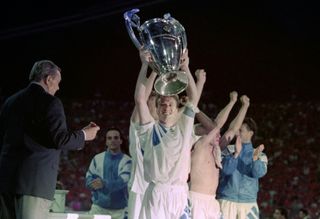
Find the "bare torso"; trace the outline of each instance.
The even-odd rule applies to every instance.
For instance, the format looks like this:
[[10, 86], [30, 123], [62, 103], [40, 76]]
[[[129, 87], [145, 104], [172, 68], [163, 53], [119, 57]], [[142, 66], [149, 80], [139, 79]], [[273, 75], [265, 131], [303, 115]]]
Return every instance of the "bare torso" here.
[[213, 146], [209, 145], [201, 144], [201, 139], [195, 146], [191, 156], [191, 174], [190, 172], [191, 185], [190, 190], [199, 193], [211, 195], [215, 195], [218, 184], [219, 176], [219, 168], [217, 168], [212, 152]]

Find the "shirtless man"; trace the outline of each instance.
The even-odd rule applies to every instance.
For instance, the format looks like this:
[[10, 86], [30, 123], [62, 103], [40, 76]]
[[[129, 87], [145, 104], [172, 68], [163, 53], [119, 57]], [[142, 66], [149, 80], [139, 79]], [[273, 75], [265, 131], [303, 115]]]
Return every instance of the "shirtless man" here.
[[241, 98], [242, 106], [234, 120], [231, 123], [226, 133], [220, 139], [220, 129], [226, 121], [231, 110], [237, 99], [237, 92], [234, 91], [230, 93], [230, 101], [223, 110], [221, 110], [216, 119], [212, 121], [204, 115], [200, 115], [204, 120], [200, 120], [203, 131], [206, 133], [211, 130], [208, 135], [204, 135], [195, 145], [192, 152], [190, 182], [191, 185], [189, 195], [192, 204], [192, 217], [195, 219], [217, 219], [221, 218], [220, 207], [218, 202], [215, 197], [216, 191], [218, 186], [219, 172], [222, 167], [221, 162], [221, 152], [220, 148], [225, 148], [238, 131], [246, 114], [249, 104], [249, 98], [244, 95]]
[[209, 134], [202, 137], [195, 145], [192, 153], [192, 157], [191, 162], [192, 162], [191, 171], [190, 178], [191, 176], [191, 183], [189, 195], [190, 199], [192, 203], [192, 218], [207, 219], [220, 219], [220, 209], [218, 201], [215, 199], [215, 195], [218, 184], [219, 174], [219, 168], [221, 168], [221, 164], [218, 151], [219, 151], [220, 132], [220, 128], [216, 127]]

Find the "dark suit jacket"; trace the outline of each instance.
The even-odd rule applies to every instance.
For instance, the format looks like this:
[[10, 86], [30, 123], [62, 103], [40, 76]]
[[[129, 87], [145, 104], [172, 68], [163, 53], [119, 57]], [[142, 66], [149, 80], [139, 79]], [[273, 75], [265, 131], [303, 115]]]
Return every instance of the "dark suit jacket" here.
[[38, 84], [32, 83], [27, 87], [7, 99], [2, 108], [0, 116], [0, 192], [11, 192], [16, 194], [29, 195], [52, 200], [54, 195], [56, 184], [61, 150], [75, 150], [83, 148], [85, 140], [83, 131], [69, 131], [67, 128], [63, 105], [58, 98], [49, 94]]

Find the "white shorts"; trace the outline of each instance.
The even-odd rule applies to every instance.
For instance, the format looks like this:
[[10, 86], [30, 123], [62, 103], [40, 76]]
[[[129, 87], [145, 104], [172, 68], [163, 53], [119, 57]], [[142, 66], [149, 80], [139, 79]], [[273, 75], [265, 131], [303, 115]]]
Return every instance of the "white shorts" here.
[[189, 197], [190, 195], [192, 218], [195, 219], [220, 219], [221, 217], [220, 207], [219, 202], [215, 199], [215, 195], [209, 195], [196, 192], [192, 191], [189, 191]]
[[129, 192], [128, 207], [128, 218], [131, 219], [137, 219], [139, 218], [139, 214], [140, 212], [143, 199], [143, 194], [139, 194], [132, 191]]
[[257, 203], [239, 203], [221, 199], [219, 200], [218, 200], [220, 204], [223, 217], [223, 218], [230, 219], [259, 219], [259, 209]]
[[190, 210], [188, 206], [188, 188], [187, 184], [184, 186], [161, 185], [157, 185], [150, 183], [145, 193], [140, 214], [138, 219], [169, 219], [186, 218], [190, 218]]

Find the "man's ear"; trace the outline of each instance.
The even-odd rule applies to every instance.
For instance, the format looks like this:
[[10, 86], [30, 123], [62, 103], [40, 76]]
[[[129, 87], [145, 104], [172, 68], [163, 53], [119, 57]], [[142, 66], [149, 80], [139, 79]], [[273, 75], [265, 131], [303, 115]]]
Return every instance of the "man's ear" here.
[[49, 84], [52, 79], [53, 78], [49, 75], [44, 78], [44, 82], [47, 86]]

